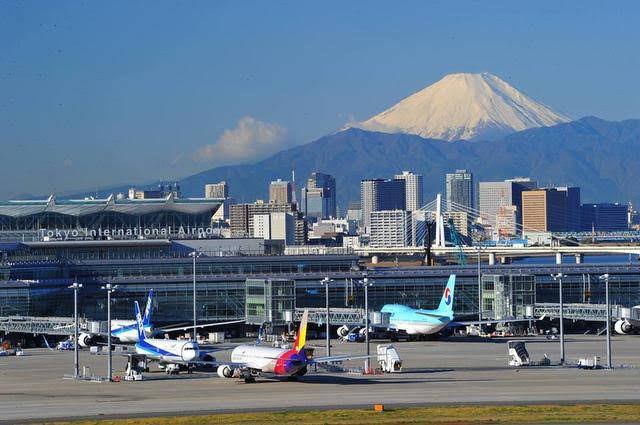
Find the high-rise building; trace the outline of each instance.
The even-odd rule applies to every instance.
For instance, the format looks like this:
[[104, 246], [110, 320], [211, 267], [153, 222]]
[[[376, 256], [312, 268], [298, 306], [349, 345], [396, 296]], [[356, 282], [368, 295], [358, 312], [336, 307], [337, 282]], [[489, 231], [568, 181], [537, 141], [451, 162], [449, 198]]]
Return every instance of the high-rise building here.
[[474, 209], [474, 182], [472, 173], [464, 169], [454, 171], [454, 173], [446, 173], [446, 200], [448, 209], [450, 209], [454, 203], [470, 209]]
[[497, 222], [505, 222], [509, 220], [503, 216], [506, 211], [511, 215], [512, 205], [515, 209], [515, 221], [514, 226], [520, 227], [522, 223], [522, 193], [523, 191], [537, 188], [537, 182], [530, 179], [521, 177], [498, 182], [479, 182], [479, 208], [482, 222], [496, 228]]
[[412, 244], [412, 235], [411, 228], [412, 222], [411, 213], [403, 209], [397, 209], [395, 210], [388, 210], [372, 211], [370, 214], [370, 240], [369, 244], [371, 247], [384, 248], [404, 247]]
[[253, 237], [262, 238], [268, 240], [280, 240], [284, 241], [286, 246], [295, 244], [295, 219], [294, 214], [282, 212], [273, 212], [268, 214], [256, 214], [253, 218]]
[[417, 174], [407, 171], [403, 171], [402, 174], [395, 175], [395, 180], [405, 180], [405, 187], [406, 209], [408, 211], [414, 211], [419, 209], [424, 205], [423, 200], [423, 174]]
[[295, 204], [286, 204], [266, 203], [262, 201], [257, 201], [252, 204], [235, 204], [230, 206], [230, 214], [229, 225], [231, 237], [255, 237], [254, 232], [254, 217], [258, 215], [269, 215], [273, 213], [289, 213], [293, 215], [294, 221], [295, 243], [303, 246], [306, 242], [308, 234], [308, 228], [302, 214], [297, 211]]
[[364, 226], [368, 228], [370, 221], [370, 215], [372, 211], [395, 210], [406, 210], [405, 184], [405, 180], [373, 179], [361, 181], [361, 203]]
[[358, 202], [352, 202], [348, 204], [347, 215], [347, 219], [350, 220], [356, 221], [357, 223], [361, 223], [362, 221], [362, 208], [360, 203]]
[[581, 207], [581, 227], [583, 231], [623, 231], [628, 229], [628, 207], [626, 204], [612, 203], [599, 203], [595, 204], [583, 204]]
[[292, 187], [290, 181], [284, 181], [280, 179], [271, 182], [269, 188], [269, 202], [276, 204], [290, 204], [292, 201]]
[[205, 186], [205, 198], [225, 199], [229, 198], [229, 190], [228, 185], [226, 181], [222, 181], [217, 183], [207, 184]]
[[580, 187], [564, 187], [556, 187], [556, 190], [565, 194], [566, 210], [566, 222], [565, 231], [580, 231], [581, 225], [580, 226], [581, 212], [581, 204]]
[[522, 192], [522, 206], [523, 228], [524, 232], [563, 232], [567, 230], [566, 217], [566, 193], [553, 188], [537, 189]]
[[306, 217], [315, 220], [332, 218], [336, 218], [336, 185], [335, 180], [332, 175], [317, 172], [313, 172], [307, 182], [306, 186], [301, 189], [301, 209], [304, 213]]

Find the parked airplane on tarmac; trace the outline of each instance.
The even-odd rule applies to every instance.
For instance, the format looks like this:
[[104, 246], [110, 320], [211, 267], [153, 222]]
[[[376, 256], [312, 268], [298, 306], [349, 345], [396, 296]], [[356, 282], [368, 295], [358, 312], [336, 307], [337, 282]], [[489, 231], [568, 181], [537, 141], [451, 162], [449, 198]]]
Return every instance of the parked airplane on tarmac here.
[[189, 340], [166, 339], [152, 338], [147, 337], [144, 328], [144, 322], [140, 312], [139, 304], [135, 300], [136, 328], [138, 341], [135, 344], [135, 349], [137, 354], [143, 356], [148, 360], [155, 361], [163, 368], [165, 368], [167, 373], [177, 373], [181, 368], [188, 368], [192, 366], [217, 365], [214, 358], [207, 352], [201, 351], [197, 341]]
[[218, 365], [218, 376], [225, 378], [237, 378], [242, 379], [247, 383], [254, 382], [257, 375], [268, 374], [295, 380], [308, 372], [309, 366], [316, 364], [368, 358], [375, 356], [357, 355], [347, 355], [313, 358], [313, 349], [305, 348], [308, 317], [308, 311], [305, 310], [293, 348], [289, 349], [262, 346], [258, 345], [240, 345], [233, 350], [231, 356], [231, 363]]
[[416, 309], [408, 306], [399, 304], [387, 304], [382, 307], [381, 312], [390, 314], [388, 330], [394, 334], [403, 333], [410, 336], [417, 335], [434, 335], [449, 327], [517, 322], [522, 320], [498, 320], [468, 321], [462, 322], [454, 320], [453, 308], [455, 291], [456, 275], [452, 274], [449, 278], [438, 307], [436, 310]]
[[[111, 335], [115, 344], [134, 344], [139, 342], [137, 326], [136, 320], [111, 320]], [[152, 288], [149, 292], [142, 322], [145, 335], [150, 336], [158, 336], [169, 332], [189, 330], [193, 329], [193, 325], [176, 327], [158, 328], [154, 328], [151, 318], [154, 292]], [[84, 348], [93, 345], [106, 343], [106, 334], [82, 332], [78, 337], [79, 346]], [[237, 320], [233, 321], [221, 322], [197, 325], [196, 328], [201, 328], [226, 325], [245, 322], [243, 320]]]

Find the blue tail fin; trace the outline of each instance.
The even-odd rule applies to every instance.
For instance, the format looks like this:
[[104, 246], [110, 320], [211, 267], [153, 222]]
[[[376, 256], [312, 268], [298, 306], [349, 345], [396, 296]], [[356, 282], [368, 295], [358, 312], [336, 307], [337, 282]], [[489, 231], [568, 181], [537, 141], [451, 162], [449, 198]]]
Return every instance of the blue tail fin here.
[[143, 327], [146, 328], [151, 326], [151, 319], [152, 309], [153, 297], [154, 293], [152, 288], [149, 292], [145, 310], [144, 312], [143, 321]]
[[136, 327], [138, 335], [139, 341], [140, 342], [142, 342], [145, 338], [143, 323], [143, 322], [140, 310], [139, 304], [136, 300], [134, 303], [135, 308], [136, 320]]
[[452, 274], [449, 278], [437, 311], [440, 314], [453, 318], [453, 312], [454, 296], [456, 275]]

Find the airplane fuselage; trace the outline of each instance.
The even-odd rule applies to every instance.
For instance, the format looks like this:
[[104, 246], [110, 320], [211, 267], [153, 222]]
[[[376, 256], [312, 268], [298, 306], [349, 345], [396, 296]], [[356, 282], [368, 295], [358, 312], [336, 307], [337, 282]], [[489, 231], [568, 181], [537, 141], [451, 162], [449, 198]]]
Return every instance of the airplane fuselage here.
[[285, 349], [269, 347], [246, 345], [240, 345], [233, 350], [231, 356], [231, 362], [242, 364], [250, 369], [259, 371], [263, 373], [271, 373], [281, 376], [289, 376], [298, 374], [307, 366], [308, 360], [304, 349], [299, 352], [293, 349]]
[[187, 363], [198, 360], [200, 353], [198, 343], [191, 341], [170, 340], [160, 339], [152, 339], [144, 338], [144, 340], [135, 344], [136, 353], [143, 355], [150, 359], [168, 363], [174, 362], [179, 363]]
[[428, 315], [435, 311], [429, 310], [414, 309], [404, 305], [396, 304], [386, 304], [380, 311], [384, 313], [390, 313], [389, 323], [389, 329], [404, 332], [410, 335], [429, 335], [438, 333], [448, 325], [451, 319], [443, 317], [432, 317]]

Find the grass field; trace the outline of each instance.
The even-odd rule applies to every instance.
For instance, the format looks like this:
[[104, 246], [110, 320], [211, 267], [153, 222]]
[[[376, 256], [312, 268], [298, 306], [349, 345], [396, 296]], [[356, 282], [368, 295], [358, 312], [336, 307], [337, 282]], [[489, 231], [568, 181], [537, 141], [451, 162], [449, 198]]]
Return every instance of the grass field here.
[[110, 425], [191, 425], [218, 424], [350, 424], [468, 424], [475, 423], [498, 424], [521, 423], [575, 423], [598, 422], [618, 423], [629, 422], [640, 422], [640, 404], [584, 404], [556, 405], [543, 404], [518, 406], [509, 405], [473, 406], [451, 406], [404, 408], [392, 409], [377, 413], [372, 409], [357, 409], [305, 411], [221, 414], [194, 416], [172, 416], [148, 418], [87, 420], [60, 422], [46, 422], [47, 424], [64, 425], [87, 425], [91, 424]]

